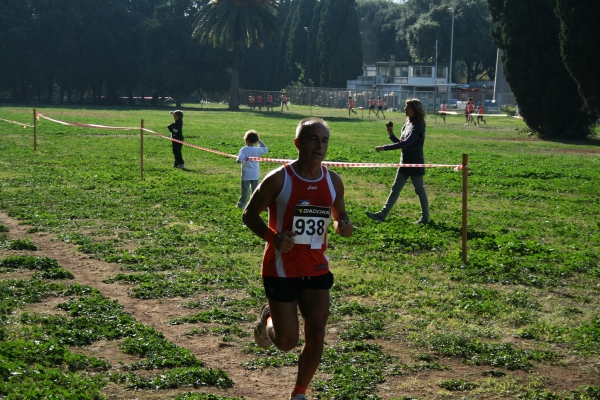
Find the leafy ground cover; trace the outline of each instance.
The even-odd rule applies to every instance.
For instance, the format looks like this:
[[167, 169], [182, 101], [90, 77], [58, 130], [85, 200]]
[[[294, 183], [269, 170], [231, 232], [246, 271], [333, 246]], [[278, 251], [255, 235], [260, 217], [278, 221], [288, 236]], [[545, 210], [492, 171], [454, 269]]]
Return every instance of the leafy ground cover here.
[[[434, 222], [425, 228], [412, 224], [418, 217], [418, 201], [408, 184], [385, 224], [374, 224], [363, 212], [378, 209], [385, 200], [395, 172], [390, 169], [335, 169], [344, 179], [348, 211], [357, 229], [349, 240], [331, 234], [329, 255], [337, 281], [332, 291], [331, 316], [323, 362], [310, 393], [316, 399], [548, 398], [593, 399], [599, 398], [600, 306], [599, 225], [599, 142], [543, 142], [530, 137], [519, 120], [495, 118], [482, 128], [464, 127], [457, 116], [444, 125], [432, 117], [427, 127], [426, 160], [435, 164], [460, 164], [462, 153], [469, 153], [469, 224], [468, 263], [462, 263], [460, 251], [461, 174], [450, 169], [429, 169], [425, 178]], [[0, 126], [0, 209], [30, 226], [30, 238], [16, 238], [0, 226], [0, 271], [8, 276], [16, 270], [39, 274], [12, 284], [30, 288], [17, 304], [5, 290], [3, 341], [20, 339], [24, 348], [40, 337], [50, 336], [61, 346], [88, 346], [98, 340], [116, 340], [124, 354], [143, 357], [143, 361], [129, 363], [127, 372], [109, 373], [90, 368], [103, 360], [77, 361], [95, 381], [92, 392], [101, 396], [106, 380], [129, 389], [184, 387], [202, 379], [225, 386], [245, 384], [218, 373], [208, 376], [195, 357], [166, 340], [159, 330], [138, 325], [125, 317], [124, 328], [110, 329], [110, 316], [124, 311], [90, 287], [85, 296], [70, 292], [56, 307], [57, 315], [45, 316], [28, 311], [34, 300], [66, 289], [48, 280], [70, 279], [54, 271], [65, 267], [46, 262], [35, 247], [35, 232], [50, 234], [95, 260], [111, 263], [117, 268], [103, 280], [137, 301], [180, 300], [180, 315], [162, 320], [165, 332], [173, 328], [196, 340], [214, 336], [231, 348], [241, 371], [295, 370], [298, 350], [288, 353], [254, 348], [249, 332], [264, 297], [258, 272], [263, 243], [244, 227], [235, 204], [239, 195], [239, 166], [230, 158], [184, 147], [185, 171], [173, 169], [169, 141], [147, 136], [144, 143], [144, 180], [139, 179], [139, 131], [105, 131], [63, 126], [40, 120], [38, 128], [38, 151], [32, 152], [32, 131], [11, 125]], [[184, 132], [187, 142], [233, 154], [239, 150], [245, 130], [257, 129], [273, 158], [295, 158], [292, 135], [298, 120], [312, 111], [297, 107], [293, 113], [228, 112], [215, 108], [186, 110]], [[374, 146], [388, 142], [383, 121], [346, 118], [345, 111], [313, 108], [312, 112], [327, 119], [333, 132], [327, 159], [335, 161], [398, 162], [398, 152], [375, 153]], [[170, 117], [166, 111], [136, 109], [56, 108], [37, 110], [60, 120], [118, 126], [137, 126], [142, 118], [146, 127], [164, 133]], [[28, 123], [32, 109], [0, 107], [4, 118]], [[86, 332], [73, 336], [68, 329], [79, 329], [80, 313], [85, 315]], [[142, 374], [157, 367], [169, 370], [160, 376]], [[199, 394], [179, 392], [179, 398], [204, 398]], [[389, 114], [398, 126], [404, 118], [398, 113]], [[262, 176], [275, 166], [262, 164]], [[131, 330], [144, 332], [140, 341]], [[96, 306], [105, 311], [89, 315]], [[17, 327], [28, 330], [19, 336]]]

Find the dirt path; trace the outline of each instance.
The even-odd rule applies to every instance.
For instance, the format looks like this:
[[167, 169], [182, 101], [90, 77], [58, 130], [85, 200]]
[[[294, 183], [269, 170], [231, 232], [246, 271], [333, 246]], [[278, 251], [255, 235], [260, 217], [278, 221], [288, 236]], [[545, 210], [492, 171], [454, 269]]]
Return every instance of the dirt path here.
[[[186, 309], [179, 306], [181, 299], [140, 300], [128, 296], [129, 286], [120, 284], [107, 284], [102, 281], [121, 272], [118, 265], [97, 260], [77, 251], [75, 246], [57, 240], [50, 234], [42, 232], [26, 233], [30, 226], [22, 225], [16, 220], [9, 217], [6, 213], [0, 212], [0, 223], [9, 228], [9, 236], [13, 239], [25, 239], [28, 235], [38, 247], [38, 251], [0, 251], [0, 259], [14, 253], [48, 257], [56, 259], [60, 266], [72, 272], [76, 282], [96, 288], [109, 298], [118, 302], [141, 323], [151, 327], [163, 333], [167, 339], [178, 345], [189, 349], [197, 357], [203, 360], [207, 368], [222, 368], [234, 382], [234, 388], [225, 390], [210, 388], [201, 391], [225, 396], [240, 397], [251, 400], [287, 399], [288, 392], [294, 385], [296, 368], [274, 368], [264, 371], [250, 371], [243, 368], [240, 364], [253, 358], [242, 353], [240, 343], [225, 343], [210, 335], [191, 337], [184, 336], [183, 332], [190, 330], [190, 325], [180, 325], [170, 326], [165, 323], [169, 319], [193, 314], [198, 311]], [[107, 395], [113, 399], [162, 398], [172, 397], [173, 394], [190, 390], [150, 392], [126, 392], [115, 386], [109, 386]], [[105, 342], [91, 347], [92, 355], [99, 356], [109, 359], [113, 367], [126, 358], [117, 347]], [[53, 312], [49, 303], [46, 312]], [[253, 328], [248, 323], [246, 327], [249, 331]], [[184, 301], [196, 300], [188, 298]]]

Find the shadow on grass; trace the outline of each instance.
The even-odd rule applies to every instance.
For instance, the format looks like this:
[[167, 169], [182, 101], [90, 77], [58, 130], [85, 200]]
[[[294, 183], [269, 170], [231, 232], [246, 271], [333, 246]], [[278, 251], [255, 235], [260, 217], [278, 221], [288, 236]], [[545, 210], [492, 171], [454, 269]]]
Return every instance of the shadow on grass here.
[[[427, 226], [428, 229], [433, 229], [442, 232], [448, 232], [460, 236], [462, 235], [462, 227], [454, 225], [450, 225], [442, 222], [437, 222], [433, 219]], [[467, 240], [478, 239], [490, 237], [495, 237], [495, 235], [493, 234], [481, 231], [476, 231], [467, 229]]]

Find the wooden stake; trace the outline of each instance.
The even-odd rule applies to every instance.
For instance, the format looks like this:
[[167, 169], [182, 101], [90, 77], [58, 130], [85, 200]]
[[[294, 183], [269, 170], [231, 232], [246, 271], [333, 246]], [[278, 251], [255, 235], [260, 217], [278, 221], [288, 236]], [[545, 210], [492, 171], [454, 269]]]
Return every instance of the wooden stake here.
[[144, 153], [143, 149], [144, 135], [144, 121], [142, 118], [141, 122], [140, 137], [140, 179], [143, 180], [143, 157]]
[[37, 147], [37, 113], [35, 107], [33, 110], [33, 124], [34, 142], [34, 151], [36, 151]]
[[463, 263], [467, 263], [467, 211], [468, 189], [468, 154], [463, 154], [462, 157], [462, 259]]

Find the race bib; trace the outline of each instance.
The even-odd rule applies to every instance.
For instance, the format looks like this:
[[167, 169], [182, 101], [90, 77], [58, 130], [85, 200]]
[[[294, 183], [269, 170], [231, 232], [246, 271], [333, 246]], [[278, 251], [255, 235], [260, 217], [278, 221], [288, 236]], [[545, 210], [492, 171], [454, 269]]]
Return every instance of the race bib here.
[[330, 223], [330, 208], [307, 205], [298, 205], [295, 209], [293, 224], [293, 231], [297, 235], [294, 239], [295, 244], [304, 244], [311, 245], [311, 249], [320, 249], [324, 242], [326, 232]]

